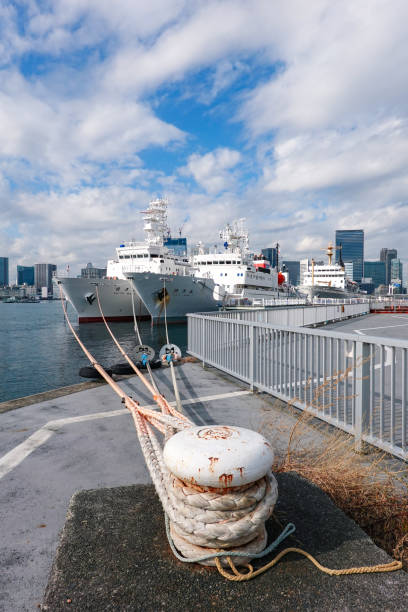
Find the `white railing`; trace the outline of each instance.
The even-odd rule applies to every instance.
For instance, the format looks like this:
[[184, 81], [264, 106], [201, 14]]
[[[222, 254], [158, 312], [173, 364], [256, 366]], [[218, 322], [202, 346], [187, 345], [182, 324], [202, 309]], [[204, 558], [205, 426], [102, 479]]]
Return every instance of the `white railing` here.
[[308, 329], [206, 314], [188, 314], [188, 352], [202, 361], [222, 370], [258, 389], [284, 400], [355, 436], [357, 450], [361, 450], [364, 441], [408, 461], [407, 442], [407, 375], [408, 343], [396, 340], [340, 333], [321, 329]]
[[306, 298], [297, 298], [281, 297], [279, 298], [253, 298], [250, 300], [253, 307], [270, 307], [274, 306], [297, 305], [306, 305], [308, 302]]
[[278, 307], [268, 310], [259, 309], [231, 310], [221, 311], [212, 315], [214, 316], [236, 320], [253, 321], [274, 324], [294, 326], [300, 326], [319, 325], [369, 313], [370, 309], [369, 303], [340, 304], [335, 305], [301, 306], [288, 308]]

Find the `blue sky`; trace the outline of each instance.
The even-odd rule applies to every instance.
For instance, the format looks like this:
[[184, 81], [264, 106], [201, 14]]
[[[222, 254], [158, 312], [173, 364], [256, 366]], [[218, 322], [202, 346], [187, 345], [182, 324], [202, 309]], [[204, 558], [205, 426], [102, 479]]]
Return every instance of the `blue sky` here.
[[253, 250], [280, 243], [284, 259], [318, 256], [338, 228], [364, 228], [366, 236], [366, 259], [377, 259], [381, 247], [395, 247], [406, 262], [408, 170], [407, 73], [406, 69], [408, 4], [398, 0], [391, 4], [380, 1], [279, 0], [151, 0], [148, 4], [131, 0], [71, 0], [0, 2], [0, 255], [10, 257], [10, 278], [15, 277], [15, 265], [48, 261], [75, 272], [89, 261], [102, 266], [122, 240], [143, 237], [139, 212], [156, 195], [165, 195], [170, 199], [169, 221], [175, 234], [186, 218], [184, 229], [190, 243], [214, 243], [222, 226], [235, 218], [246, 217]]

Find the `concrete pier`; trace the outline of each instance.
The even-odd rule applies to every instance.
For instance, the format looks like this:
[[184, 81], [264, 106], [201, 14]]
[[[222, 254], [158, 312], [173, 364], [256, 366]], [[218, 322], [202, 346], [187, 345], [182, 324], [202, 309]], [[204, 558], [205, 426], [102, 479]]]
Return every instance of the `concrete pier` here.
[[[158, 530], [160, 546], [152, 549], [156, 557], [149, 557], [146, 525], [140, 521], [140, 544], [138, 565], [128, 569], [138, 584], [150, 580], [148, 572], [162, 571], [155, 587], [158, 599], [162, 580], [174, 583], [174, 609], [191, 610], [205, 596], [208, 604], [227, 592], [221, 603], [230, 605], [224, 609], [244, 608], [235, 597], [249, 587], [233, 585], [211, 575], [201, 583], [192, 577], [191, 589], [207, 588], [208, 593], [192, 592], [184, 605], [177, 585], [181, 575], [188, 584], [188, 576], [207, 576], [208, 570], [180, 566], [167, 549], [165, 559], [158, 556], [167, 546], [163, 537], [163, 516], [151, 489], [139, 486], [151, 484], [130, 415], [107, 385], [101, 384], [85, 390], [57, 397], [52, 392], [40, 402], [10, 410], [0, 415], [0, 523], [2, 550], [0, 560], [0, 609], [6, 612], [32, 610], [44, 601], [44, 594], [71, 498], [78, 491], [109, 489], [105, 492], [81, 493], [71, 504], [71, 527], [77, 535], [77, 517], [98, 500], [93, 512], [100, 518], [102, 545], [107, 532], [114, 528], [108, 508], [116, 490], [123, 492], [124, 501], [123, 523], [133, 530], [133, 523], [128, 523], [130, 506], [136, 499], [141, 509], [152, 508], [152, 519]], [[295, 419], [268, 395], [250, 393], [248, 387], [213, 370], [204, 369], [197, 362], [177, 366], [176, 373], [185, 412], [196, 424], [231, 424], [263, 431], [265, 419], [273, 420], [282, 449], [286, 442], [282, 431], [288, 432]], [[403, 572], [367, 578], [355, 576], [355, 608], [349, 599], [349, 609], [365, 607], [361, 589], [373, 592], [375, 581], [383, 585], [376, 595], [382, 609], [403, 610], [397, 603], [408, 595], [407, 575]], [[330, 556], [321, 560], [338, 567], [359, 563], [384, 562], [387, 558], [361, 533], [350, 540], [361, 543], [361, 559], [344, 557], [335, 538], [331, 545], [328, 531], [325, 543], [321, 544], [316, 540], [314, 552], [329, 552]], [[119, 384], [143, 405], [151, 405], [152, 401], [136, 377], [129, 377]], [[69, 607], [78, 610], [139, 609], [135, 604], [124, 601], [113, 608], [114, 601], [104, 600], [107, 606], [91, 607], [92, 593], [84, 591], [84, 604]], [[155, 374], [161, 392], [170, 400], [174, 400], [169, 369], [163, 368]], [[312, 516], [320, 501], [309, 501], [302, 496], [284, 502], [285, 492], [281, 489], [282, 502], [302, 507]], [[339, 579], [319, 576], [315, 592], [306, 603], [306, 609], [323, 609], [313, 604], [327, 588], [325, 581]], [[285, 582], [286, 570], [279, 569], [280, 593], [303, 587], [298, 578]], [[163, 590], [163, 607], [155, 607], [159, 600], [152, 598], [139, 610], [173, 609]], [[251, 610], [272, 609], [271, 600], [259, 600]], [[284, 523], [295, 519], [286, 509], [280, 518]], [[55, 598], [65, 578], [61, 572], [61, 582], [53, 582]], [[63, 562], [64, 538], [58, 556], [58, 563]], [[388, 588], [393, 594], [396, 603], [391, 608]], [[258, 581], [254, 581], [250, 594], [260, 587]], [[298, 567], [299, 560], [291, 559], [290, 567]], [[48, 589], [47, 600], [51, 603], [52, 591]], [[367, 547], [374, 553], [364, 558]], [[55, 601], [49, 610], [66, 609], [55, 607]], [[306, 571], [316, 575], [311, 565]], [[311, 430], [310, 436], [321, 435]]]

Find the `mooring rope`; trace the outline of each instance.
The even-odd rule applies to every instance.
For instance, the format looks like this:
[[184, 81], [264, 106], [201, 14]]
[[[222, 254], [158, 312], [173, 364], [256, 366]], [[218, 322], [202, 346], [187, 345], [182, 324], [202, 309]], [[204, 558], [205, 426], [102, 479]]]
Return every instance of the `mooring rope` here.
[[[178, 411], [181, 413], [183, 412], [182, 405], [179, 393], [178, 387], [174, 370], [173, 360], [171, 358], [170, 363], [170, 367], [171, 373], [174, 392]], [[166, 340], [168, 345], [170, 344], [169, 339], [167, 317], [166, 294], [165, 276], [163, 279], [163, 291], [164, 313], [165, 326]]]
[[[255, 571], [248, 561], [254, 558], [261, 558], [270, 552], [295, 530], [295, 526], [289, 523], [276, 540], [266, 547], [266, 537], [265, 522], [272, 513], [277, 497], [277, 483], [271, 472], [256, 482], [232, 489], [220, 489], [215, 492], [213, 488], [198, 487], [182, 481], [170, 473], [163, 460], [162, 448], [151, 426], [166, 435], [170, 429], [177, 431], [193, 427], [193, 423], [169, 404], [164, 397], [159, 395], [122, 349], [124, 355], [151, 393], [161, 412], [142, 407], [122, 390], [87, 349], [75, 331], [68, 317], [63, 298], [62, 288], [59, 283], [61, 302], [65, 318], [71, 331], [90, 362], [112, 388], [117, 393], [132, 415], [144, 458], [165, 513], [167, 536], [172, 550], [177, 558], [184, 562], [214, 563], [222, 577], [234, 581], [244, 581], [255, 577], [272, 567], [284, 556], [290, 552], [297, 552], [305, 556], [320, 570], [330, 575], [337, 575], [394, 571], [403, 568], [400, 561], [368, 567], [352, 568], [342, 570], [326, 568], [307, 552], [296, 548], [286, 548], [269, 563]], [[247, 565], [248, 573], [242, 573], [236, 569], [237, 564]], [[104, 318], [107, 327], [115, 344], [119, 344]], [[222, 566], [228, 564], [233, 574], [224, 570]]]
[[[138, 336], [139, 346], [143, 345], [142, 341], [135, 311], [134, 298], [134, 288], [133, 283], [129, 279], [129, 283], [131, 290], [132, 309], [133, 317], [133, 322], [134, 330]], [[158, 388], [153, 376], [151, 368], [148, 359], [146, 363], [146, 368], [149, 374], [150, 380], [157, 394], [159, 394]], [[102, 306], [99, 305], [100, 311]]]

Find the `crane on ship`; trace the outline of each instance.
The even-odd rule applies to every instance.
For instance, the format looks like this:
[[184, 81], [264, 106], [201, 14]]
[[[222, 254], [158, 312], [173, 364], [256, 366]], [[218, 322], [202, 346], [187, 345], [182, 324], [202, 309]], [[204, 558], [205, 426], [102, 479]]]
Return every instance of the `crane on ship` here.
[[332, 259], [334, 255], [334, 251], [338, 250], [340, 251], [339, 256], [339, 265], [344, 268], [344, 264], [342, 258], [342, 245], [336, 246], [333, 245], [330, 241], [326, 248], [320, 249], [325, 252], [328, 257], [329, 262], [328, 260], [329, 265], [332, 265]]

